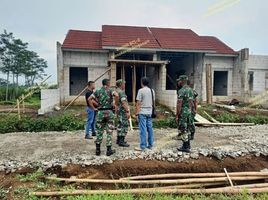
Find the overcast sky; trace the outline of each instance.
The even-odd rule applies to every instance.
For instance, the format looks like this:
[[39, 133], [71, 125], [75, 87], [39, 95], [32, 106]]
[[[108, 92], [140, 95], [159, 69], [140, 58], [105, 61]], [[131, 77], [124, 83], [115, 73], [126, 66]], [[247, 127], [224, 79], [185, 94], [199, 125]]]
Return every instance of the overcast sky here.
[[62, 43], [69, 29], [92, 30], [101, 31], [101, 25], [107, 24], [112, 25], [130, 25], [164, 27], [189, 28], [201, 35], [211, 35], [219, 38], [235, 50], [248, 47], [253, 54], [264, 54], [268, 55], [268, 1], [266, 0], [160, 0], [94, 0], [42, 0], [0, 0], [0, 33], [5, 29], [24, 41], [29, 43], [30, 49], [35, 51], [42, 57], [47, 60], [49, 66], [46, 72], [53, 75], [49, 82], [56, 82], [56, 40]]

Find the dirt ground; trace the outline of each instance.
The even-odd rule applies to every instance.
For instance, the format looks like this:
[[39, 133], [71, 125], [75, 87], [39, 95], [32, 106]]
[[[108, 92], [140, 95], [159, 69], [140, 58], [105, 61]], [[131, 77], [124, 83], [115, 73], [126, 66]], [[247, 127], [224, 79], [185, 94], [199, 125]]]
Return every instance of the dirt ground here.
[[[60, 160], [62, 156], [67, 160], [66, 155], [72, 156], [81, 155], [85, 157], [92, 157], [95, 152], [95, 147], [94, 140], [85, 140], [83, 131], [78, 131], [74, 132], [51, 132], [29, 133], [18, 133], [0, 134], [0, 164], [9, 161], [31, 162], [40, 161], [48, 161], [56, 158]], [[260, 126], [242, 127], [223, 127], [219, 128], [215, 127], [207, 128], [203, 128], [197, 127], [195, 140], [192, 143], [192, 152], [199, 152], [205, 150], [215, 150], [229, 152], [235, 152], [264, 153], [268, 151], [268, 144], [267, 140], [268, 136], [268, 125], [258, 125]], [[182, 145], [180, 141], [173, 139], [177, 133], [177, 129], [159, 129], [154, 130], [155, 136], [155, 151], [171, 150], [177, 152], [176, 148]], [[115, 143], [113, 146], [117, 151], [116, 155], [123, 152], [133, 151], [134, 147], [138, 147], [139, 143], [139, 134], [137, 129], [133, 132], [128, 134], [127, 139], [131, 146], [127, 148], [118, 147]], [[105, 154], [105, 138], [102, 147], [102, 154]], [[101, 156], [102, 158], [107, 156]]]

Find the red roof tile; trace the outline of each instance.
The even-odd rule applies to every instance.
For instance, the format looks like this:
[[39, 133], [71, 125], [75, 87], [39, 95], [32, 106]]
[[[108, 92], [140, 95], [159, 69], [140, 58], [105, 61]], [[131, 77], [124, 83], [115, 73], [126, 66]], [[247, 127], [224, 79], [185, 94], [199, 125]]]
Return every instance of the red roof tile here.
[[[134, 46], [143, 42], [149, 41], [140, 47], [144, 48], [162, 49], [185, 50], [193, 50], [214, 51], [211, 53], [224, 54], [237, 54], [234, 50], [215, 37], [209, 36], [200, 36], [196, 34], [196, 33], [189, 29], [158, 28], [137, 27], [133, 26], [125, 26], [103, 25], [102, 28], [102, 32], [92, 31], [70, 30], [67, 35], [64, 41], [62, 46], [63, 48], [82, 49], [91, 49], [95, 50], [101, 49], [104, 47], [109, 47]], [[126, 45], [133, 41], [137, 41], [139, 38], [139, 42], [135, 43], [131, 45]]]
[[102, 28], [102, 46], [109, 46], [118, 47], [123, 46], [125, 45], [130, 47], [136, 45], [126, 45], [130, 42], [139, 40], [141, 41], [136, 43], [139, 44], [143, 42], [146, 44], [142, 45], [142, 48], [160, 48], [159, 44], [157, 42], [153, 36], [147, 28], [147, 27], [124, 26], [107, 25], [103, 25]]
[[209, 44], [201, 39], [196, 33], [189, 29], [182, 29], [162, 28], [150, 28], [151, 31], [158, 42], [163, 49], [172, 49], [193, 50], [214, 50], [214, 48]]
[[64, 48], [83, 49], [94, 49], [99, 50], [97, 49], [102, 49], [101, 42], [101, 32], [93, 31], [87, 31], [73, 30], [69, 30], [69, 31], [63, 43], [62, 47]]
[[202, 39], [204, 41], [212, 46], [216, 50], [216, 54], [229, 54], [234, 55], [238, 53], [236, 52], [231, 48], [224, 43], [222, 41], [215, 37], [211, 36], [200, 36]]

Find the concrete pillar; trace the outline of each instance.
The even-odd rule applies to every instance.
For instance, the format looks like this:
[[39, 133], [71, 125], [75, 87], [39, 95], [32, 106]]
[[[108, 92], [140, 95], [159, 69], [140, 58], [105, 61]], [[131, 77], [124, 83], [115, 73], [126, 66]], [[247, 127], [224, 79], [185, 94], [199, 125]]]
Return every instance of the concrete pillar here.
[[64, 95], [64, 77], [63, 60], [63, 55], [61, 47], [61, 43], [57, 42], [56, 46], [57, 50], [57, 82], [59, 90], [60, 96], [60, 105], [64, 105], [64, 100], [65, 102]]
[[[109, 80], [110, 78], [110, 84], [111, 86], [115, 86], [116, 84], [116, 64], [115, 62], [111, 62], [110, 66], [111, 68], [111, 70], [109, 74], [110, 75]], [[115, 58], [115, 54], [114, 52], [110, 52], [109, 55], [110, 59], [114, 59]]]
[[241, 96], [244, 102], [247, 102], [249, 98], [249, 93], [248, 76], [248, 67], [249, 53], [249, 49], [247, 48], [240, 50], [240, 56], [239, 54], [240, 59], [240, 63], [241, 79]]
[[166, 90], [166, 78], [167, 74], [166, 69], [166, 64], [162, 64], [160, 67], [160, 84], [161, 90]]

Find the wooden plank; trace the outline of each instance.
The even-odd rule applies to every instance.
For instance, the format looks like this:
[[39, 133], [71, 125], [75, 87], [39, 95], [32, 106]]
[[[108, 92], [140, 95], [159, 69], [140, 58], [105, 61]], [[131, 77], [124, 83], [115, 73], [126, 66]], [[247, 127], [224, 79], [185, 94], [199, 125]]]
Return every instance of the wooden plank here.
[[224, 170], [224, 171], [226, 175], [231, 186], [232, 188], [234, 186], [232, 181], [225, 167]]
[[113, 86], [117, 85], [116, 84], [116, 63], [112, 62], [114, 63], [111, 63], [110, 79], [110, 84]]
[[212, 122], [217, 123], [221, 123], [215, 119], [205, 111], [203, 111], [204, 113], [205, 114], [210, 118]]
[[159, 65], [163, 64], [167, 64], [170, 62], [168, 61], [156, 61], [140, 60], [136, 60], [120, 59], [109, 59], [109, 62], [114, 63], [131, 63], [136, 64], [134, 63], [139, 64], [159, 64]]
[[252, 126], [256, 124], [253, 123], [211, 123], [213, 122], [208, 123], [200, 122], [195, 122], [195, 125], [199, 125], [210, 126]]
[[202, 123], [211, 123], [211, 122], [197, 113], [196, 112], [195, 119], [196, 121]]
[[207, 102], [208, 104], [212, 104], [212, 77], [211, 64], [206, 64], [206, 82]]

